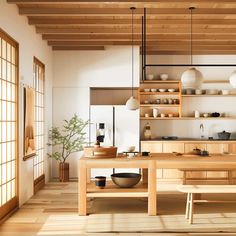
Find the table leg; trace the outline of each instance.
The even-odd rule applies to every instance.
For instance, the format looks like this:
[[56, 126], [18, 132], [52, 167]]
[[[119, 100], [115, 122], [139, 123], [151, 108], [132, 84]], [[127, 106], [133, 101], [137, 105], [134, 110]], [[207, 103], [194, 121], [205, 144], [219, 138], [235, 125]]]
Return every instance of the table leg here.
[[229, 184], [233, 184], [233, 171], [229, 170], [228, 173], [228, 180]]
[[155, 216], [157, 213], [157, 208], [156, 210], [157, 205], [156, 200], [157, 200], [156, 195], [156, 165], [155, 161], [150, 161], [148, 171], [148, 215], [153, 216]]
[[87, 183], [90, 183], [91, 181], [91, 168], [87, 168]]
[[142, 169], [142, 182], [146, 184], [147, 182], [148, 184], [148, 169], [146, 168], [144, 169]]
[[87, 213], [87, 198], [86, 194], [87, 190], [87, 172], [86, 165], [84, 161], [80, 160], [79, 163], [79, 173], [78, 190], [78, 205], [79, 215], [81, 216], [85, 216]]

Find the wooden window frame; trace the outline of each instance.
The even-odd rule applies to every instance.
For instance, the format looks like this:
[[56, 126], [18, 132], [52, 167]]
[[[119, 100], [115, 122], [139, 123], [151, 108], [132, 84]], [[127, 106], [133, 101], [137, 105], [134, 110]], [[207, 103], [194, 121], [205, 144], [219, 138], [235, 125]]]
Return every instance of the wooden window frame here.
[[[45, 129], [45, 113], [44, 115], [45, 109], [45, 66], [40, 60], [35, 57], [33, 59], [33, 63], [34, 81], [35, 97], [37, 97], [37, 93], [39, 93], [39, 91], [37, 91], [35, 70], [35, 66], [39, 66], [42, 68], [43, 72], [43, 82], [42, 86], [43, 90], [43, 106], [41, 107], [43, 110], [43, 122], [42, 120], [43, 126], [43, 132]], [[43, 175], [37, 176], [36, 180], [34, 177], [34, 194], [42, 188], [44, 187], [45, 183], [45, 173], [41, 174]], [[37, 154], [33, 161], [34, 161], [33, 166], [33, 171], [35, 171], [35, 166], [38, 166], [41, 162], [43, 166], [44, 171], [45, 170], [44, 165], [44, 153], [43, 156], [43, 161], [39, 162], [35, 164], [35, 162], [37, 159], [38, 154], [38, 150], [43, 150], [44, 152], [45, 150], [45, 144], [44, 137], [45, 139], [45, 135], [44, 131], [42, 135], [41, 135], [43, 138], [43, 149], [41, 146], [40, 149], [39, 149], [36, 141], [36, 152]], [[36, 115], [38, 106], [37, 99], [35, 99], [35, 113]], [[35, 128], [36, 126], [37, 120], [37, 116], [35, 115]], [[35, 134], [36, 140], [39, 135], [37, 133]], [[34, 175], [35, 177], [35, 172]]]
[[[6, 77], [6, 82], [10, 83], [15, 86], [14, 93], [14, 101], [11, 103], [15, 103], [14, 110], [15, 108], [14, 120], [10, 121], [15, 123], [15, 129], [14, 136], [15, 134], [15, 139], [13, 140], [15, 148], [15, 154], [14, 158], [15, 163], [14, 167], [15, 167], [14, 171], [15, 171], [14, 175], [16, 176], [9, 181], [15, 180], [15, 182], [14, 197], [7, 201], [1, 206], [0, 207], [0, 223], [2, 222], [16, 210], [19, 206], [19, 44], [8, 34], [0, 28], [0, 40], [4, 40], [14, 48], [15, 48], [15, 64], [11, 61], [10, 62], [11, 65], [14, 65], [15, 69], [15, 81], [13, 82], [9, 82]], [[6, 63], [9, 62], [6, 57]], [[11, 53], [11, 59], [12, 61], [12, 51]], [[3, 81], [2, 77], [1, 77], [0, 81]], [[7, 102], [11, 101], [6, 99]], [[2, 59], [3, 59], [1, 55], [0, 57]], [[2, 47], [2, 43], [1, 42], [1, 47]], [[1, 90], [3, 88], [1, 87], [0, 87]], [[0, 176], [1, 179], [3, 177], [1, 176]], [[12, 73], [12, 69], [11, 72], [9, 73]]]

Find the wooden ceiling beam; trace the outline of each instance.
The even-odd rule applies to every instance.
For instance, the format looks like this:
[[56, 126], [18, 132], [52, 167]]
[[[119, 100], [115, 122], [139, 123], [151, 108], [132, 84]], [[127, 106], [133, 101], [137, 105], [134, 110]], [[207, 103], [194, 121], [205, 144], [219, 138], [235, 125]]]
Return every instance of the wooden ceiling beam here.
[[[119, 34], [115, 35], [109, 34], [108, 35], [104, 34], [43, 34], [42, 37], [45, 40], [67, 40], [71, 41], [80, 40], [104, 40], [104, 41], [117, 39], [115, 40], [131, 40], [130, 35], [126, 34]], [[236, 40], [236, 36], [234, 35], [210, 35], [198, 34], [194, 36], [193, 41], [198, 40], [205, 41], [234, 41]], [[186, 37], [186, 35], [177, 35], [173, 34], [169, 35], [161, 35], [155, 34], [157, 35], [147, 35], [147, 43], [149, 40], [170, 41], [177, 41], [181, 40], [188, 41], [190, 37]], [[135, 36], [134, 34], [134, 39], [141, 40], [141, 34], [136, 34]]]
[[[90, 8], [68, 7], [64, 8], [48, 7], [38, 7], [36, 4], [35, 7], [19, 7], [19, 13], [22, 15], [35, 16], [46, 15], [44, 16], [51, 15], [93, 15], [112, 15], [110, 16], [119, 15], [130, 15], [130, 8]], [[197, 8], [193, 14], [214, 15], [222, 14], [227, 15], [236, 14], [236, 8]], [[147, 8], [147, 14], [157, 14], [176, 15], [180, 14], [189, 15], [189, 9], [177, 8]], [[135, 14], [143, 14], [143, 8], [139, 8], [135, 10]]]
[[[63, 18], [41, 17], [32, 17], [30, 16], [28, 20], [29, 24], [32, 25], [131, 25], [131, 20], [129, 19], [112, 19], [108, 18], [106, 19], [94, 18], [90, 19], [84, 18], [85, 19], [77, 18]], [[227, 26], [232, 25], [236, 25], [236, 19], [197, 19], [192, 21], [194, 26], [199, 25], [225, 25]], [[189, 20], [183, 19], [148, 19], [147, 22], [147, 26], [158, 25], [189, 25]], [[141, 19], [134, 19], [134, 24], [137, 25], [141, 25]]]
[[[49, 40], [48, 45], [53, 46], [69, 46], [67, 47], [82, 46], [109, 46], [114, 45], [118, 46], [131, 45], [131, 43], [129, 42], [124, 44], [123, 42], [116, 42], [118, 41], [108, 42], [70, 42], [56, 41], [54, 42], [50, 41]], [[155, 43], [157, 44], [150, 44], [147, 46], [147, 50], [169, 51], [174, 51], [172, 50], [179, 51], [189, 51], [190, 53], [190, 45], [188, 44], [180, 44], [170, 45], [166, 44], [166, 45]], [[236, 50], [236, 44], [234, 45], [198, 45], [194, 44], [193, 47], [193, 51], [204, 50], [208, 51], [217, 50]], [[139, 43], [136, 45], [141, 45], [140, 41]]]
[[[131, 41], [121, 41], [117, 40], [101, 41], [53, 41], [49, 40], [47, 45], [54, 46], [59, 46], [63, 45], [64, 46], [69, 45], [67, 46], [77, 45], [75, 46], [82, 45], [90, 45], [88, 46], [94, 45], [99, 46], [120, 45], [132, 45]], [[221, 42], [207, 41], [195, 41], [193, 45], [193, 47], [202, 46], [206, 46], [210, 48], [213, 47], [227, 47], [231, 48], [236, 47], [236, 41], [232, 42], [232, 41]], [[149, 41], [147, 45], [147, 47], [151, 46], [166, 47], [171, 47], [175, 46], [179, 47], [183, 46], [189, 48], [190, 48], [190, 41], [174, 41], [170, 42], [156, 41]], [[140, 46], [142, 42], [140, 40], [138, 41], [134, 41], [134, 44]]]
[[52, 49], [55, 50], [83, 50], [81, 51], [88, 50], [105, 50], [105, 47], [103, 46], [53, 46]]
[[[201, 50], [197, 51], [195, 51], [194, 50], [193, 55], [236, 55], [236, 50], [216, 50], [212, 51]], [[189, 51], [174, 51], [176, 50], [168, 51], [163, 51], [153, 50], [155, 51], [150, 50], [148, 52], [147, 50], [147, 55], [189, 55]]]
[[[235, 46], [229, 45], [220, 46], [218, 45], [194, 45], [193, 48], [193, 52], [196, 51], [204, 51], [202, 50], [209, 51], [221, 50], [226, 51], [232, 51], [230, 50], [236, 51], [236, 44]], [[165, 46], [163, 45], [159, 46], [157, 45], [155, 46], [148, 46], [147, 49], [148, 50], [168, 51], [174, 51], [172, 50], [179, 51], [188, 51], [190, 55], [190, 46], [188, 45], [169, 45]]]
[[[80, 2], [81, 3], [104, 3], [104, 0], [60, 0], [7, 0], [8, 3], [23, 4], [33, 4], [31, 3], [40, 4], [44, 3], [49, 4], [72, 4]], [[157, 2], [162, 3], [166, 3], [166, 2], [170, 3], [174, 3], [177, 1], [171, 0], [134, 0], [136, 1], [128, 0], [113, 0], [111, 1], [106, 1], [106, 3], [112, 3], [116, 2], [121, 3], [133, 3], [131, 4], [138, 3], [155, 3]], [[221, 2], [228, 3], [235, 3], [235, 0], [222, 0], [224, 1], [218, 0], [194, 0], [194, 3], [223, 3]], [[188, 3], [191, 1], [187, 0], [178, 0], [178, 2], [183, 3]]]
[[[88, 27], [53, 27], [45, 26], [47, 27], [40, 26], [36, 26], [36, 33], [49, 34], [89, 34], [87, 33], [95, 34], [99, 34], [97, 33], [104, 34], [131, 34], [131, 30], [130, 27], [94, 27], [96, 26]], [[205, 35], [214, 34], [226, 35], [229, 34], [236, 34], [236, 28], [232, 28], [220, 27], [222, 28], [216, 27], [218, 28], [194, 28], [193, 31], [193, 37], [197, 34], [207, 34]], [[190, 31], [189, 27], [182, 28], [178, 27], [174, 28], [158, 28], [154, 27], [147, 30], [147, 34], [153, 34], [151, 35], [158, 34], [186, 34], [186, 37], [189, 37], [190, 33]], [[141, 27], [136, 27], [134, 30], [134, 34], [141, 34]]]

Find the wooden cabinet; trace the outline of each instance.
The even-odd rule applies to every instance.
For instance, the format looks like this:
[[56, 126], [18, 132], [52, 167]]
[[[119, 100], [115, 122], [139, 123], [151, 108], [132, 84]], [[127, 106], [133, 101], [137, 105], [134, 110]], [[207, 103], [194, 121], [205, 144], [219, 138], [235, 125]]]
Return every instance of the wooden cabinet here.
[[210, 153], [221, 153], [228, 152], [228, 144], [224, 143], [214, 143], [210, 144], [207, 144], [207, 151]]
[[[202, 143], [185, 143], [184, 146], [184, 152], [186, 153], [190, 153], [195, 149], [207, 150], [206, 149], [206, 144]], [[186, 174], [186, 178], [189, 179], [206, 179], [207, 173], [206, 171], [187, 171]]]
[[170, 153], [175, 152], [184, 153], [184, 143], [176, 142], [166, 141], [168, 142], [163, 142], [163, 153]]
[[231, 153], [236, 154], [236, 143], [230, 143], [228, 146], [228, 152]]
[[141, 144], [141, 150], [143, 151], [147, 151], [153, 153], [162, 153], [162, 142], [150, 141], [142, 141]]
[[184, 146], [184, 152], [186, 153], [190, 153], [195, 149], [207, 150], [206, 149], [206, 144], [204, 143], [185, 143]]
[[[212, 144], [207, 144], [207, 148], [205, 149], [210, 153], [208, 154], [215, 153], [221, 153], [228, 152], [228, 144], [218, 143], [214, 143]], [[227, 178], [228, 176], [228, 172], [226, 171], [207, 171], [207, 179], [218, 178]]]
[[[227, 152], [232, 153], [236, 153], [236, 143], [231, 143], [223, 142], [225, 143], [217, 142], [210, 142], [212, 143], [201, 141], [196, 142], [192, 142], [186, 141], [187, 142], [171, 141], [141, 141], [141, 151], [148, 151], [152, 153], [170, 153], [175, 152], [186, 153], [190, 153], [193, 149], [198, 148], [202, 150], [206, 150], [210, 153], [222, 153]], [[226, 179], [228, 176], [228, 171], [189, 171], [185, 173], [187, 179]], [[168, 179], [179, 179], [183, 178], [183, 172], [178, 170], [170, 169], [162, 169], [164, 170], [157, 169], [157, 178]], [[236, 178], [236, 170], [233, 174], [233, 177]]]
[[[175, 142], [167, 141], [168, 142], [163, 142], [163, 153], [171, 153], [173, 152], [184, 153], [184, 143], [179, 142]], [[175, 169], [163, 169], [163, 178], [166, 179], [179, 179], [183, 177], [183, 172]]]
[[[151, 153], [162, 153], [162, 142], [160, 141], [161, 142], [155, 141], [142, 141], [141, 144], [141, 151], [147, 151]], [[162, 169], [157, 169], [157, 170], [156, 174], [158, 179], [162, 178], [163, 177], [163, 173]], [[144, 175], [148, 175], [147, 174], [144, 170], [143, 173]]]
[[[231, 153], [236, 154], [236, 144], [232, 143], [231, 142], [228, 146], [228, 152]], [[233, 174], [233, 178], [236, 178], [236, 171], [233, 171], [232, 176]]]

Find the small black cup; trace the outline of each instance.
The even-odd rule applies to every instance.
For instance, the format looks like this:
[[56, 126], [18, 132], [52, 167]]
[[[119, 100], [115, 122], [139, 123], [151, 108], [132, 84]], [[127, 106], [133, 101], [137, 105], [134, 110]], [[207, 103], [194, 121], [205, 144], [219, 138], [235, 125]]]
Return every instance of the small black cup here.
[[142, 156], [149, 156], [150, 152], [144, 151], [143, 153], [142, 151]]
[[204, 150], [202, 151], [201, 151], [200, 155], [203, 156], [209, 156], [209, 152], [205, 150]]
[[95, 179], [95, 183], [96, 187], [103, 189], [106, 185], [106, 177], [104, 176], [96, 176]]

